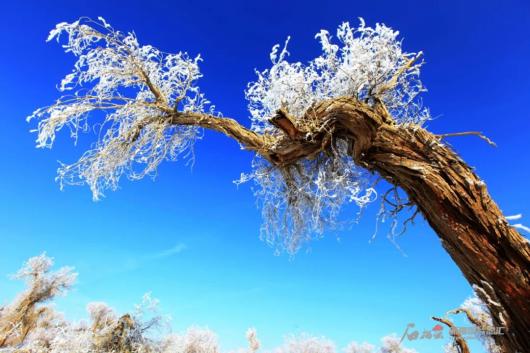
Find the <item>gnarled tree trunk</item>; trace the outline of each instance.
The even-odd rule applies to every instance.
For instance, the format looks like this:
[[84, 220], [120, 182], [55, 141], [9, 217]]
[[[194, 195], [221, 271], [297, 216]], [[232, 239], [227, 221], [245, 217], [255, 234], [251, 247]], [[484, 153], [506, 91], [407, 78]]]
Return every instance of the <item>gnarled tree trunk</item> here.
[[264, 136], [247, 129], [234, 120], [200, 113], [180, 112], [169, 113], [171, 123], [177, 125], [194, 125], [221, 132], [236, 140], [247, 149], [254, 151], [278, 167], [284, 167], [305, 158], [312, 158], [317, 154], [330, 148], [332, 141], [342, 139], [349, 143], [349, 152], [357, 164], [384, 177], [387, 181], [403, 189], [417, 206], [441, 240], [442, 244], [482, 300], [488, 305], [495, 327], [503, 327], [504, 334], [495, 336], [496, 343], [506, 352], [530, 352], [530, 243], [508, 224], [505, 217], [487, 192], [486, 185], [458, 155], [447, 146], [440, 143], [441, 138], [416, 125], [396, 124], [383, 104], [375, 98], [375, 104], [367, 104], [349, 96], [321, 102], [310, 108], [302, 120], [319, 121], [320, 128], [310, 132], [299, 131], [287, 113], [281, 110], [270, 122], [286, 134], [272, 145], [266, 143]]
[[[495, 337], [497, 344], [507, 352], [530, 352], [530, 246], [528, 241], [509, 225], [501, 211], [489, 195], [485, 184], [461, 158], [447, 146], [440, 143], [440, 138], [417, 126], [396, 125], [382, 104], [369, 105], [349, 98], [342, 98], [321, 103], [311, 110], [311, 114], [316, 114], [323, 123], [330, 126], [335, 137], [349, 140], [351, 154], [356, 163], [383, 176], [387, 181], [402, 188], [421, 211], [440, 239], [445, 248], [479, 296], [489, 306], [495, 326], [504, 328], [504, 335]], [[326, 140], [324, 131], [320, 136], [313, 136], [311, 142], [292, 140], [270, 154], [270, 160], [278, 164], [286, 164], [309, 155], [322, 148]]]
[[423, 129], [415, 130], [382, 126], [378, 131], [373, 143], [362, 160], [387, 179], [403, 188], [419, 208], [440, 238], [443, 245], [471, 285], [477, 286], [477, 294], [489, 307], [495, 326], [505, 327], [504, 336], [496, 337], [498, 344], [509, 352], [530, 352], [530, 245], [508, 222], [488, 193], [485, 183], [481, 181], [468, 165], [464, 162], [448, 147], [438, 145], [433, 135]]

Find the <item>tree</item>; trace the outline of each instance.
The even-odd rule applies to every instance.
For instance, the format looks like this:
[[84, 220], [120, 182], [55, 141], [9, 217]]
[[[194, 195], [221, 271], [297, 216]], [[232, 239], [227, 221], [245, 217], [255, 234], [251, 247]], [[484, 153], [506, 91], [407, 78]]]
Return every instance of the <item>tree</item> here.
[[[54, 331], [48, 324], [52, 322], [61, 321], [50, 307], [39, 305], [53, 298], [58, 295], [64, 294], [73, 284], [77, 276], [70, 267], [65, 267], [54, 273], [48, 273], [53, 264], [53, 260], [44, 254], [29, 259], [19, 271], [15, 274], [14, 278], [26, 280], [28, 286], [27, 290], [22, 293], [9, 305], [4, 307], [0, 307], [0, 348], [4, 347], [15, 346], [23, 342], [30, 333], [38, 330], [38, 328], [43, 328], [48, 331]], [[59, 326], [62, 324], [58, 323], [52, 326]]]
[[[72, 93], [62, 96], [53, 105], [36, 110], [28, 119], [39, 119], [37, 147], [51, 147], [58, 131], [67, 128], [74, 139], [92, 126], [99, 128], [97, 141], [76, 163], [59, 167], [57, 179], [62, 184], [88, 184], [96, 200], [108, 189], [115, 190], [122, 175], [136, 180], [155, 172], [161, 161], [192, 156], [192, 148], [202, 128], [221, 132], [255, 154], [252, 174], [242, 174], [240, 182], [252, 181], [256, 183], [264, 220], [261, 234], [265, 239], [294, 253], [304, 241], [335, 225], [342, 206], [352, 202], [362, 207], [374, 200], [376, 194], [370, 182], [370, 175], [377, 175], [395, 187], [381, 197], [392, 208], [385, 213], [395, 215], [406, 206], [416, 206], [436, 232], [444, 247], [491, 312], [494, 325], [504, 327], [507, 334], [495, 338], [505, 352], [530, 352], [530, 244], [508, 221], [489, 195], [485, 184], [474, 172], [443, 140], [452, 134], [434, 135], [421, 126], [430, 117], [419, 96], [424, 88], [419, 78], [422, 53], [403, 52], [397, 32], [379, 23], [372, 29], [362, 21], [356, 29], [345, 23], [338, 27], [336, 43], [324, 29], [316, 35], [322, 46], [322, 54], [306, 64], [288, 61], [287, 42], [283, 48], [275, 46], [271, 53], [272, 66], [259, 74], [246, 91], [252, 123], [250, 128], [217, 112], [197, 86], [200, 57], [191, 58], [184, 52], [169, 54], [148, 45], [140, 45], [134, 33], [119, 33], [101, 18], [97, 21], [83, 18], [73, 23], [62, 23], [49, 33], [48, 41], [66, 34], [63, 47], [78, 58], [73, 71], [63, 79], [59, 90]], [[403, 200], [397, 188], [404, 190], [409, 199]]]
[[[49, 272], [54, 260], [44, 254], [29, 259], [14, 278], [26, 278], [28, 287], [13, 303], [4, 307], [0, 306], [0, 351], [7, 353], [62, 353], [66, 352], [85, 353], [216, 353], [221, 352], [215, 332], [205, 328], [190, 327], [185, 332], [153, 335], [153, 329], [160, 329], [167, 320], [158, 313], [158, 301], [149, 294], [143, 295], [142, 304], [136, 305], [133, 314], [125, 314], [118, 317], [113, 309], [103, 302], [93, 302], [88, 304], [89, 322], [72, 322], [63, 319], [53, 306], [45, 304], [72, 286], [76, 277], [71, 268], [66, 267], [54, 272]], [[327, 339], [303, 335], [289, 337], [283, 345], [271, 351], [282, 353], [336, 353], [335, 345]], [[405, 348], [394, 334], [381, 339], [380, 353], [416, 353], [416, 350]], [[248, 347], [231, 351], [235, 353], [257, 353], [261, 347], [255, 328], [249, 328], [246, 333]], [[375, 347], [366, 343], [359, 345], [352, 341], [345, 350], [346, 353], [375, 353]]]

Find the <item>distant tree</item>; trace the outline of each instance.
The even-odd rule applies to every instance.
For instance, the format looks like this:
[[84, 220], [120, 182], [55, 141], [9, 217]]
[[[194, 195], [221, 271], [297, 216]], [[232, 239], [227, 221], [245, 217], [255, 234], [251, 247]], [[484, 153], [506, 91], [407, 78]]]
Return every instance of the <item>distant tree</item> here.
[[[55, 272], [49, 272], [54, 260], [43, 254], [28, 260], [15, 278], [26, 278], [28, 288], [9, 305], [0, 307], [0, 352], [7, 353], [168, 353], [220, 353], [217, 334], [208, 329], [197, 327], [190, 327], [185, 332], [153, 335], [153, 329], [162, 327], [165, 320], [157, 311], [158, 301], [149, 294], [144, 295], [142, 303], [137, 305], [133, 313], [118, 317], [114, 310], [102, 302], [88, 303], [87, 308], [90, 318], [88, 323], [84, 321], [74, 322], [64, 320], [49, 302], [73, 285], [76, 275], [71, 268], [63, 268]], [[336, 353], [335, 346], [331, 341], [306, 335], [292, 336], [282, 346], [270, 351], [277, 353]], [[392, 335], [381, 338], [382, 346], [378, 353], [417, 353], [417, 351], [403, 347], [399, 339]], [[249, 328], [246, 333], [248, 347], [235, 350], [231, 353], [254, 353], [260, 351], [260, 345], [255, 328]], [[346, 348], [346, 353], [376, 353], [373, 345], [352, 343]]]
[[445, 353], [469, 353], [470, 351], [465, 339], [459, 330], [448, 317], [456, 314], [464, 313], [469, 322], [477, 329], [475, 336], [479, 339], [486, 350], [490, 353], [502, 353], [502, 350], [496, 344], [493, 338], [494, 334], [504, 334], [501, 332], [494, 332], [498, 330], [493, 325], [491, 315], [486, 305], [477, 297], [475, 292], [473, 297], [468, 298], [459, 308], [449, 311], [444, 318], [433, 317], [433, 319], [444, 324], [450, 328], [450, 334], [453, 338], [453, 341], [445, 346]]
[[[287, 45], [274, 47], [271, 53], [272, 66], [259, 74], [246, 90], [252, 122], [250, 128], [217, 112], [197, 86], [200, 57], [191, 58], [187, 53], [168, 54], [149, 45], [141, 45], [134, 33], [120, 33], [103, 20], [81, 19], [72, 23], [61, 23], [49, 34], [48, 41], [65, 35], [64, 49], [78, 57], [73, 71], [63, 79], [59, 89], [67, 93], [50, 106], [36, 110], [28, 119], [38, 119], [37, 147], [51, 147], [59, 130], [68, 129], [75, 140], [80, 132], [98, 128], [95, 144], [74, 164], [60, 166], [57, 179], [62, 184], [88, 184], [96, 200], [108, 189], [115, 190], [122, 176], [135, 180], [154, 174], [161, 161], [193, 156], [193, 143], [201, 137], [201, 128], [218, 131], [235, 140], [242, 148], [255, 154], [252, 173], [241, 175], [240, 182], [254, 181], [264, 217], [262, 236], [269, 241], [294, 253], [306, 240], [336, 225], [339, 212], [345, 204], [354, 203], [363, 207], [376, 197], [370, 177], [374, 173], [394, 187], [382, 195], [382, 216], [394, 216], [403, 209], [414, 206], [422, 213], [441, 240], [442, 244], [492, 313], [493, 325], [506, 327], [506, 335], [496, 337], [497, 344], [506, 352], [530, 352], [530, 244], [514, 229], [489, 195], [485, 184], [474, 172], [442, 139], [454, 135], [475, 134], [492, 143], [477, 132], [436, 135], [424, 129], [421, 124], [430, 118], [428, 110], [422, 107], [419, 97], [424, 88], [420, 80], [421, 54], [404, 52], [397, 32], [383, 25], [368, 28], [363, 21], [356, 29], [345, 23], [339, 26], [336, 41], [324, 29], [316, 35], [322, 46], [322, 54], [305, 64], [288, 61]], [[398, 190], [403, 189], [408, 198], [403, 198]]]
[[29, 259], [19, 271], [15, 274], [14, 278], [25, 279], [28, 285], [26, 290], [22, 293], [9, 305], [0, 308], [0, 348], [17, 345], [24, 341], [30, 332], [34, 332], [41, 328], [49, 329], [49, 325], [42, 325], [43, 322], [49, 323], [55, 321], [61, 321], [49, 306], [42, 305], [56, 296], [64, 293], [75, 281], [77, 274], [73, 272], [71, 268], [65, 267], [54, 273], [48, 272], [53, 264], [53, 260], [42, 253], [42, 255]]

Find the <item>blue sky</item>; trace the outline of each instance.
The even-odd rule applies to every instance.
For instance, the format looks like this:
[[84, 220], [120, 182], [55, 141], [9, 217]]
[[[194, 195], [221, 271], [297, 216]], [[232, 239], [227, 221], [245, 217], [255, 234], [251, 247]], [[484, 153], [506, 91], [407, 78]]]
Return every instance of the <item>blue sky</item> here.
[[[381, 234], [370, 244], [377, 204], [370, 207], [359, 224], [342, 232], [329, 232], [323, 239], [312, 243], [293, 258], [273, 255], [273, 250], [258, 239], [260, 216], [249, 186], [236, 187], [232, 182], [249, 169], [252, 156], [224, 137], [208, 132], [196, 148], [197, 160], [192, 170], [182, 163], [164, 163], [155, 181], [125, 182], [101, 202], [93, 203], [88, 189], [71, 187], [61, 192], [54, 180], [58, 160], [72, 162], [83, 152], [63, 134], [53, 150], [37, 150], [25, 117], [38, 107], [51, 103], [58, 95], [55, 86], [70, 69], [74, 59], [53, 43], [45, 44], [47, 33], [58, 22], [74, 20], [81, 16], [102, 16], [120, 30], [134, 30], [141, 41], [169, 52], [186, 51], [203, 55], [201, 87], [222, 113], [248, 123], [243, 90], [254, 77], [254, 69], [267, 68], [270, 48], [291, 35], [290, 51], [293, 59], [305, 61], [318, 53], [319, 45], [312, 37], [323, 27], [332, 31], [343, 21], [364, 18], [369, 26], [380, 21], [400, 31], [407, 51], [424, 50], [426, 63], [421, 77], [430, 91], [423, 97], [436, 119], [427, 124], [434, 133], [481, 130], [499, 145], [494, 149], [475, 137], [455, 138], [449, 142], [482, 177], [505, 214], [523, 213], [527, 224], [530, 216], [529, 110], [530, 92], [530, 4], [526, 1], [380, 1], [292, 2], [142, 1], [13, 1], [0, 4], [4, 16], [0, 24], [0, 111], [3, 121], [0, 131], [0, 235], [3, 244], [0, 259], [0, 302], [7, 302], [23, 285], [7, 279], [27, 258], [45, 251], [55, 258], [58, 266], [73, 265], [81, 275], [75, 289], [57, 305], [69, 318], [82, 318], [88, 301], [105, 301], [120, 311], [130, 310], [148, 290], [161, 301], [161, 310], [173, 317], [173, 327], [179, 330], [194, 324], [207, 326], [216, 331], [225, 350], [243, 345], [245, 328], [255, 326], [266, 348], [279, 344], [287, 333], [306, 332], [329, 337], [341, 347], [351, 340], [377, 342], [380, 337], [393, 332], [401, 334], [409, 321], [424, 329], [434, 326], [430, 318], [458, 306], [472, 291], [427, 224], [420, 222], [398, 241], [408, 256], [404, 256]], [[442, 341], [410, 343], [422, 352], [439, 352]]]

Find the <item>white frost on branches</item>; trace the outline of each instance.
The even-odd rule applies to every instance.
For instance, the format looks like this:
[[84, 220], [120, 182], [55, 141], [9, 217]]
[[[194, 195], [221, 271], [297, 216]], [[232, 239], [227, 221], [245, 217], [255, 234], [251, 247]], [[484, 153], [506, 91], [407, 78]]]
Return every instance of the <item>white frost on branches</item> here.
[[481, 328], [486, 328], [494, 326], [492, 320], [489, 310], [484, 302], [479, 298], [475, 294], [465, 300], [460, 307], [465, 310], [468, 310], [474, 318], [476, 318], [480, 324]]
[[[179, 111], [194, 112], [203, 112], [209, 103], [194, 82], [202, 76], [198, 66], [201, 57], [190, 58], [187, 53], [168, 54], [148, 45], [140, 45], [134, 33], [124, 33], [115, 30], [101, 18], [97, 21], [83, 18], [72, 23], [60, 23], [49, 34], [48, 41], [66, 36], [64, 47], [66, 52], [70, 52], [77, 57], [73, 72], [67, 75], [60, 84], [60, 91], [69, 93], [58, 99], [53, 105], [36, 110], [27, 120], [39, 118], [37, 147], [51, 147], [59, 130], [68, 129], [72, 137], [77, 140], [80, 131], [88, 131], [90, 125], [97, 129], [98, 139], [91, 149], [84, 153], [77, 163], [69, 165], [63, 164], [58, 171], [58, 180], [62, 186], [66, 184], [89, 184], [95, 199], [99, 199], [106, 189], [116, 189], [121, 176], [125, 175], [132, 179], [139, 179], [147, 175], [155, 173], [158, 166], [165, 159], [175, 159], [183, 153], [189, 152], [198, 133], [196, 127], [176, 126], [163, 119], [156, 119], [178, 105]], [[101, 112], [101, 121], [88, 121], [88, 114]], [[89, 119], [97, 119], [92, 114]]]
[[[318, 127], [318, 122], [311, 121], [310, 114], [303, 114], [315, 104], [323, 100], [345, 96], [349, 96], [372, 103], [377, 99], [382, 101], [398, 124], [420, 124], [429, 118], [429, 111], [423, 107], [417, 96], [425, 90], [419, 78], [422, 62], [414, 63], [404, 71], [399, 71], [420, 54], [404, 52], [397, 32], [379, 23], [374, 28], [367, 27], [362, 19], [359, 26], [353, 29], [347, 21], [337, 29], [337, 41], [324, 29], [316, 35], [322, 46], [322, 54], [306, 64], [288, 61], [287, 41], [281, 50], [279, 44], [273, 47], [271, 54], [272, 68], [257, 73], [258, 79], [249, 85], [246, 91], [254, 131], [273, 135], [281, 133], [270, 124], [269, 119], [280, 108], [288, 112], [294, 123], [301, 131], [311, 131]], [[340, 210], [347, 204], [353, 203], [362, 208], [376, 197], [375, 190], [371, 187], [366, 173], [356, 166], [348, 154], [345, 141], [334, 141], [331, 155], [322, 153], [313, 160], [301, 161], [282, 170], [269, 167], [268, 163], [258, 159], [254, 164], [252, 174], [243, 174], [239, 182], [253, 180], [257, 185], [255, 193], [261, 203], [263, 216], [262, 237], [271, 243], [292, 253], [297, 251], [303, 242], [315, 236], [320, 236], [324, 230], [336, 227]], [[390, 89], [387, 85], [395, 76], [398, 81]]]
[[487, 352], [492, 353], [502, 353], [502, 350], [496, 344], [492, 336], [487, 334], [488, 331], [494, 328], [492, 317], [490, 312], [486, 304], [475, 294], [474, 295], [465, 300], [461, 307], [463, 309], [468, 310], [471, 314], [477, 321], [478, 325], [478, 329], [483, 331], [479, 338]]
[[246, 332], [246, 336], [249, 346], [248, 352], [253, 353], [254, 353], [259, 350], [260, 346], [261, 346], [260, 342], [257, 337], [257, 333], [255, 328], [249, 328]]
[[[135, 34], [118, 32], [100, 17], [97, 21], [84, 18], [72, 23], [60, 23], [50, 33], [48, 40], [56, 39], [77, 58], [73, 71], [62, 80], [59, 89], [66, 93], [52, 105], [36, 110], [27, 120], [38, 119], [37, 147], [52, 147], [58, 131], [67, 130], [77, 142], [80, 133], [96, 129], [97, 141], [74, 164], [61, 164], [57, 178], [62, 188], [66, 184], [90, 186], [94, 199], [100, 199], [107, 189], [115, 190], [123, 176], [136, 181], [148, 175], [154, 176], [160, 163], [165, 160], [174, 160], [181, 156], [193, 156], [193, 143], [202, 136], [197, 125], [211, 127], [221, 120], [210, 119], [213, 109], [195, 84], [201, 76], [199, 68], [200, 57], [190, 58], [186, 53], [168, 54], [148, 45], [140, 45]], [[419, 78], [422, 62], [417, 60], [421, 53], [404, 52], [397, 32], [381, 24], [368, 28], [362, 19], [356, 29], [346, 22], [339, 26], [335, 38], [323, 29], [316, 36], [322, 47], [321, 54], [306, 64], [288, 61], [287, 41], [283, 47], [274, 46], [270, 56], [273, 66], [257, 74], [257, 80], [249, 84], [246, 91], [252, 123], [251, 129], [259, 135], [266, 149], [273, 148], [283, 134], [268, 121], [280, 107], [293, 118], [293, 123], [300, 131], [310, 132], [323, 126], [309, 113], [314, 104], [327, 99], [347, 96], [373, 104], [381, 101], [398, 124], [421, 124], [430, 117], [428, 110], [423, 108], [418, 95], [425, 90]], [[237, 183], [253, 180], [257, 185], [255, 193], [262, 208], [263, 219], [262, 237], [279, 248], [294, 253], [307, 240], [322, 234], [324, 230], [339, 226], [339, 212], [349, 203], [362, 207], [374, 200], [376, 195], [366, 173], [356, 166], [349, 155], [346, 141], [332, 139], [329, 148], [308, 160], [301, 160], [286, 166], [274, 166], [257, 156], [250, 174], [243, 174]], [[192, 121], [178, 122], [176, 112], [206, 113], [193, 115]], [[215, 126], [215, 130], [228, 132], [223, 126]]]
[[336, 350], [333, 342], [323, 337], [316, 337], [305, 334], [300, 335], [287, 337], [286, 341], [284, 345], [274, 350], [274, 353], [335, 353]]
[[0, 306], [0, 349], [5, 345], [15, 345], [27, 338], [35, 345], [53, 340], [58, 331], [62, 330], [65, 324], [61, 316], [54, 311], [52, 307], [43, 304], [57, 296], [62, 295], [72, 286], [76, 279], [77, 275], [70, 267], [64, 267], [54, 272], [49, 271], [53, 265], [53, 260], [44, 253], [26, 261], [23, 266], [12, 278], [26, 280], [27, 287], [12, 303], [6, 306]]
[[369, 179], [364, 171], [356, 166], [351, 157], [347, 155], [346, 141], [338, 141], [332, 152], [333, 156], [321, 155], [312, 160], [305, 160], [283, 169], [271, 167], [268, 163], [257, 157], [253, 162], [254, 173], [248, 174], [243, 174], [237, 183], [253, 180], [258, 187], [253, 190], [262, 211], [263, 223], [261, 229], [261, 238], [279, 249], [285, 249], [289, 253], [295, 253], [303, 243], [309, 240], [314, 236], [321, 236], [326, 229], [335, 228], [341, 224], [338, 220], [341, 209], [348, 203], [354, 203], [362, 207], [375, 199], [376, 193], [374, 189], [369, 186]]
[[55, 296], [64, 294], [74, 283], [77, 277], [77, 273], [75, 273], [71, 267], [63, 267], [57, 271], [49, 273], [55, 261], [44, 253], [26, 260], [23, 267], [12, 277], [16, 279], [25, 279], [29, 287], [29, 293], [31, 293], [31, 297], [39, 298], [39, 300], [46, 300]]
[[[254, 130], [260, 132], [273, 132], [272, 127], [268, 121], [278, 108], [284, 108], [294, 117], [303, 117], [305, 112], [314, 104], [322, 100], [344, 96], [352, 96], [362, 99], [373, 99], [381, 89], [407, 62], [419, 54], [403, 52], [399, 33], [382, 24], [376, 24], [375, 28], [367, 27], [361, 18], [360, 25], [355, 29], [346, 21], [338, 27], [336, 44], [328, 31], [322, 29], [316, 36], [322, 47], [322, 54], [306, 64], [288, 61], [287, 40], [281, 51], [279, 45], [274, 46], [270, 55], [273, 67], [257, 73], [258, 77], [257, 81], [250, 83], [246, 92]], [[429, 113], [421, 104], [417, 96], [426, 90], [419, 78], [422, 62], [418, 62], [401, 74], [395, 87], [382, 93], [381, 98], [397, 122], [422, 124], [429, 117]], [[308, 122], [297, 121], [296, 123], [304, 125]]]
[[219, 353], [219, 347], [217, 335], [212, 331], [206, 328], [202, 328], [193, 326], [189, 328], [183, 334], [171, 334], [165, 337], [160, 343], [158, 348], [153, 350], [153, 352], [162, 353]]
[[[509, 224], [513, 227], [519, 230], [519, 229], [524, 231], [528, 233], [530, 233], [530, 227], [528, 227], [526, 226], [521, 223], [518, 223], [514, 224]], [[523, 215], [521, 214], [515, 214], [517, 215], [505, 216], [506, 220], [511, 221], [518, 220], [522, 219]]]

